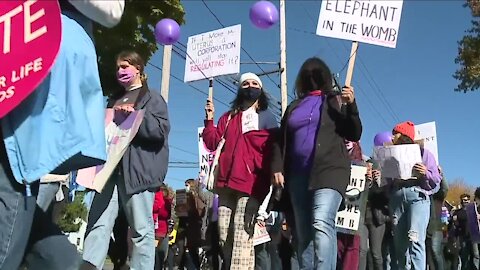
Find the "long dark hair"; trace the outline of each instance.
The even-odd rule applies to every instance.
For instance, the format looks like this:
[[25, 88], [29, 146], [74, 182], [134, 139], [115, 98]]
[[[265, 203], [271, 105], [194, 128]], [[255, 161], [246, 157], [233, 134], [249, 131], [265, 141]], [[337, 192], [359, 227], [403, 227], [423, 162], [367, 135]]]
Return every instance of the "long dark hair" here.
[[326, 63], [317, 57], [313, 57], [306, 60], [302, 65], [296, 79], [295, 84], [296, 94], [298, 98], [302, 98], [312, 91], [317, 90], [321, 90], [327, 93], [329, 93], [333, 91], [332, 75], [330, 70]]
[[[244, 99], [240, 92], [241, 91], [241, 87], [239, 87], [237, 91], [237, 94], [235, 98], [231, 103], [231, 110], [234, 114], [240, 112], [245, 100]], [[258, 100], [258, 111], [264, 111], [268, 109], [269, 103], [269, 99], [262, 87], [261, 92], [261, 93]]]
[[363, 156], [361, 146], [359, 142], [352, 142], [353, 144], [353, 146], [349, 153], [349, 158], [353, 161], [361, 161], [363, 160]]

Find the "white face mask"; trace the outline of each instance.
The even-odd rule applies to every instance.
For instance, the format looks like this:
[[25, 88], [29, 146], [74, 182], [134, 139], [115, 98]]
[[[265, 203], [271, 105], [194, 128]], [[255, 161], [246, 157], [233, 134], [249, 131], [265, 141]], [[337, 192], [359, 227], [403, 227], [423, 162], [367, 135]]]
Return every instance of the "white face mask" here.
[[185, 188], [187, 193], [190, 192], [190, 186], [188, 185], [187, 184], [186, 188]]

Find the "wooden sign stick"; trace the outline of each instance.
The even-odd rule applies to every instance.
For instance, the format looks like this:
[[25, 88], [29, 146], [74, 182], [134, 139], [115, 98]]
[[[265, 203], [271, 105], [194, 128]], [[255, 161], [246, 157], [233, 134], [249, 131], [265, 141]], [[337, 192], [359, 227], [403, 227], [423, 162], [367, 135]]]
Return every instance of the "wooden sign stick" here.
[[359, 44], [357, 41], [353, 41], [350, 55], [348, 67], [345, 82], [345, 86], [351, 86], [351, 84], [353, 73], [355, 62], [356, 57], [358, 49]]
[[210, 78], [209, 81], [209, 85], [208, 100], [212, 102], [213, 100], [213, 78]]

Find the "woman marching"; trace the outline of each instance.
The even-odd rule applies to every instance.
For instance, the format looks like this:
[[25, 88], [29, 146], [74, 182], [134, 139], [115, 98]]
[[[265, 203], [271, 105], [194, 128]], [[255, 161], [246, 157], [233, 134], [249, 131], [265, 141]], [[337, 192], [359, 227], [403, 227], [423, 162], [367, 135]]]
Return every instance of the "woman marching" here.
[[239, 270], [254, 269], [254, 250], [252, 238], [255, 218], [260, 203], [265, 197], [269, 190], [270, 185], [268, 163], [266, 158], [270, 156], [267, 151], [271, 149], [270, 145], [272, 129], [278, 127], [275, 117], [268, 109], [268, 98], [263, 89], [262, 82], [258, 76], [252, 73], [245, 73], [240, 78], [238, 93], [232, 104], [232, 109], [219, 118], [218, 127], [214, 127], [214, 106], [212, 101], [207, 101], [205, 127], [202, 136], [206, 146], [211, 150], [216, 150], [223, 137], [225, 139], [225, 143], [219, 154], [218, 176], [215, 184], [216, 192], [219, 196], [218, 221], [219, 225], [220, 241], [224, 257], [224, 265], [225, 269]]
[[323, 61], [317, 58], [310, 58], [304, 62], [297, 77], [296, 84], [297, 99], [290, 104], [282, 120], [279, 138], [273, 149], [272, 166], [273, 184], [285, 187], [291, 199], [296, 224], [295, 233], [297, 255], [301, 269], [321, 269], [332, 270], [336, 269], [337, 245], [335, 222], [335, 216], [341, 205], [350, 177], [351, 162], [344, 141], [359, 141], [362, 133], [362, 127], [352, 87], [344, 86], [340, 96], [333, 91], [332, 76], [329, 68]]

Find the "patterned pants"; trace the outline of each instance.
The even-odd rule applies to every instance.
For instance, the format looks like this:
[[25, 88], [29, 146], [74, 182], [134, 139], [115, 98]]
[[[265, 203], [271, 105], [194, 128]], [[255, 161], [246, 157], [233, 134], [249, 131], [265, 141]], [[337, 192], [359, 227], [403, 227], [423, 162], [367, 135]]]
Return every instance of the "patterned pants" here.
[[[220, 242], [224, 256], [224, 263], [228, 266], [224, 269], [239, 270], [253, 270], [255, 265], [255, 256], [253, 244], [253, 228], [255, 217], [259, 207], [259, 203], [256, 199], [252, 198], [247, 195], [228, 188], [224, 188], [217, 191], [219, 196], [219, 202], [220, 206], [218, 211]], [[233, 216], [233, 224], [230, 222]]]

